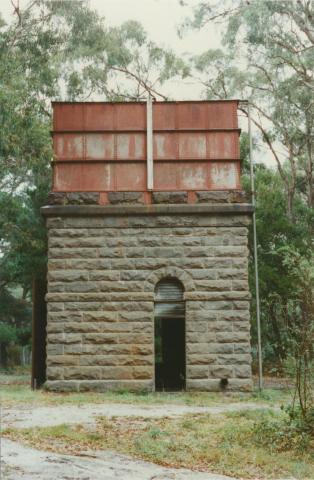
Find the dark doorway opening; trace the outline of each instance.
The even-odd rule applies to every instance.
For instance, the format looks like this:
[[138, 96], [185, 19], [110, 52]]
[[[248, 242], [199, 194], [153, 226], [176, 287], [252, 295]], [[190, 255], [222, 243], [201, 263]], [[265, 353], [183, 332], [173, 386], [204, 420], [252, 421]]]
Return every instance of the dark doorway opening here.
[[185, 339], [185, 303], [183, 300], [183, 286], [177, 279], [167, 278], [162, 280], [156, 285], [155, 294], [155, 389], [161, 391], [176, 391], [185, 389], [185, 372], [186, 368]]

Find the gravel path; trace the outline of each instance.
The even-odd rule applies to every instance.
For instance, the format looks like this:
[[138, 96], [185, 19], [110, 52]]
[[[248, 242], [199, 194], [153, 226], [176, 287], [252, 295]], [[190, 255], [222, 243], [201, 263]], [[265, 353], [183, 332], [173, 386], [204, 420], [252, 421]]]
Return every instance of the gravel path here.
[[6, 439], [2, 439], [2, 470], [4, 480], [234, 480], [229, 477], [207, 473], [195, 472], [184, 469], [167, 468], [127, 457], [110, 452], [92, 452], [90, 457], [87, 453], [85, 457], [55, 454], [39, 451], [19, 444]]
[[63, 424], [94, 424], [98, 416], [113, 417], [129, 417], [133, 416], [151, 418], [171, 417], [179, 415], [208, 413], [215, 414], [231, 411], [236, 411], [263, 408], [270, 408], [266, 405], [246, 402], [239, 402], [210, 407], [195, 407], [171, 404], [165, 405], [149, 405], [109, 404], [89, 404], [80, 406], [74, 405], [62, 405], [42, 407], [24, 408], [2, 408], [2, 428], [6, 428], [10, 426], [17, 428], [27, 428], [58, 425]]

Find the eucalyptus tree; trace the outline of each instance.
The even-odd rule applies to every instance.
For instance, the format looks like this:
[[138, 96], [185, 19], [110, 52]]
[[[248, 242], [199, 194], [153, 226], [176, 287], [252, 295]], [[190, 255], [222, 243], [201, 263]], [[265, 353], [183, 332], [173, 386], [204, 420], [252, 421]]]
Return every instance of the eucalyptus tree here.
[[[253, 121], [276, 162], [280, 174], [285, 186], [287, 202], [287, 212], [290, 219], [294, 221], [294, 202], [297, 186], [302, 184], [308, 207], [313, 207], [314, 202], [313, 187], [313, 168], [314, 102], [313, 98], [314, 82], [314, 14], [313, 3], [307, 0], [289, 1], [263, 1], [225, 0], [220, 2], [210, 1], [202, 1], [194, 8], [194, 16], [185, 22], [185, 27], [203, 28], [210, 22], [222, 22], [224, 27], [222, 50], [209, 49], [192, 60], [209, 98], [224, 98], [234, 96], [251, 101]], [[243, 108], [244, 113], [248, 112]]]
[[116, 27], [111, 26], [82, 0], [32, 0], [23, 8], [19, 8], [19, 2], [12, 0], [14, 8], [11, 18], [7, 23], [0, 17], [0, 237], [0, 290], [3, 299], [9, 298], [8, 289], [19, 286], [23, 298], [29, 298], [33, 277], [43, 272], [45, 267], [46, 241], [45, 229], [39, 212], [40, 206], [45, 202], [50, 186], [52, 150], [50, 137], [51, 111], [50, 100], [141, 100], [150, 92], [156, 98], [165, 98], [162, 88], [167, 79], [178, 74], [185, 76], [188, 68], [172, 51], [163, 49], [150, 40], [142, 26], [138, 22], [130, 21]]
[[[266, 145], [277, 166], [277, 172], [262, 165], [256, 165], [256, 184], [257, 200], [256, 209], [261, 297], [262, 303], [262, 323], [264, 355], [269, 364], [283, 360], [293, 349], [291, 345], [291, 333], [295, 320], [292, 305], [298, 289], [285, 255], [286, 247], [306, 260], [313, 247], [314, 216], [313, 203], [313, 131], [314, 108], [313, 104], [314, 72], [314, 21], [313, 2], [305, 0], [292, 1], [226, 0], [204, 0], [196, 5], [193, 13], [182, 28], [205, 28], [210, 22], [218, 23], [222, 32], [222, 45], [220, 49], [207, 48], [202, 54], [192, 57], [194, 74], [202, 84], [207, 98], [230, 98], [249, 99], [251, 106], [252, 119], [259, 134], [256, 140]], [[244, 173], [243, 186], [250, 191], [249, 180]], [[253, 339], [256, 338], [253, 307], [252, 324]], [[247, 116], [247, 107], [241, 105], [242, 112]], [[254, 291], [253, 281], [250, 289]], [[250, 266], [252, 272], [253, 266], [252, 260]]]

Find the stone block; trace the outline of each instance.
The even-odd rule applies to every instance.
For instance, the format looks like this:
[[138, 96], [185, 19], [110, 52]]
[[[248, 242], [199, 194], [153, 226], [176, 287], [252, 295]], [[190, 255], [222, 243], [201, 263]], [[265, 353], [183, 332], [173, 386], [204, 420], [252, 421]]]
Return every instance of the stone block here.
[[228, 192], [224, 191], [197, 191], [196, 194], [197, 202], [200, 203], [214, 203], [212, 204], [219, 203], [228, 203], [229, 197], [229, 196]]
[[230, 378], [234, 376], [233, 371], [233, 366], [216, 365], [212, 365], [209, 369], [209, 376], [213, 378], [220, 378], [218, 379]]
[[52, 344], [48, 343], [46, 346], [46, 353], [48, 358], [51, 355], [63, 355], [64, 351], [64, 345], [62, 344]]
[[251, 363], [251, 356], [248, 354], [226, 354], [220, 355], [220, 353], [217, 357], [217, 364], [224, 365], [234, 365], [232, 366], [239, 365], [250, 365]]
[[85, 333], [87, 334], [83, 334], [83, 343], [102, 344], [111, 344], [118, 343], [118, 338], [116, 334], [112, 333]]
[[186, 387], [188, 391], [201, 391], [216, 392], [220, 390], [220, 380], [216, 379], [187, 379], [186, 383]]
[[60, 365], [65, 366], [74, 366], [79, 364], [79, 357], [74, 355], [68, 355], [64, 354], [66, 355], [50, 355], [47, 359], [47, 365], [50, 366]]
[[128, 281], [132, 280], [139, 281], [144, 281], [150, 273], [148, 270], [127, 270], [125, 271], [121, 271], [120, 274], [120, 279], [123, 281]]
[[127, 323], [129, 329], [131, 329], [132, 333], [141, 333], [150, 335], [151, 339], [154, 331], [153, 323], [145, 323], [143, 324], [139, 322], [134, 323], [130, 324], [131, 323]]
[[89, 279], [92, 281], [105, 281], [116, 282], [116, 281], [120, 280], [120, 275], [121, 275], [119, 271], [95, 270], [89, 272]]
[[64, 343], [64, 334], [62, 333], [54, 334], [48, 333], [47, 336], [47, 343], [52, 344], [60, 344]]
[[68, 322], [65, 324], [64, 331], [66, 333], [100, 333], [106, 331], [106, 328], [104, 324], [99, 322], [95, 323], [87, 322]]
[[149, 366], [154, 367], [154, 356], [150, 354], [149, 355], [135, 356], [137, 355], [125, 356], [119, 356], [119, 363], [120, 365], [133, 366]]
[[46, 329], [47, 333], [51, 334], [54, 333], [62, 333], [64, 330], [64, 324], [60, 322], [49, 322], [47, 325]]
[[72, 192], [66, 194], [67, 203], [73, 205], [94, 205], [99, 203], [99, 193], [95, 192]]
[[251, 350], [251, 347], [249, 343], [238, 343], [234, 344], [234, 353], [237, 354], [250, 354]]
[[222, 269], [217, 271], [217, 279], [222, 280], [247, 280], [248, 276], [248, 274], [247, 269], [243, 269], [237, 268], [239, 269], [225, 268], [227, 269]]
[[49, 249], [48, 254], [49, 258], [60, 259], [64, 259], [79, 258], [83, 259], [98, 258], [99, 254], [98, 250], [93, 248], [76, 248], [64, 247], [66, 248], [60, 247], [53, 247]]
[[148, 355], [153, 354], [154, 349], [152, 343], [148, 344], [136, 344], [132, 345], [130, 350], [133, 356], [134, 355]]
[[205, 342], [208, 344], [216, 340], [215, 334], [212, 332], [208, 332], [204, 333], [200, 332], [186, 332], [186, 341], [190, 344], [194, 343]]
[[129, 343], [137, 345], [144, 344], [148, 344], [153, 342], [153, 336], [149, 334], [143, 333], [138, 333], [126, 334], [122, 333], [124, 334], [119, 334], [119, 342], [127, 344]]
[[218, 270], [214, 269], [194, 269], [190, 272], [193, 279], [200, 280], [214, 280], [218, 278], [219, 272]]
[[[68, 284], [64, 284], [63, 286], [63, 290], [64, 292], [75, 293], [95, 293], [99, 291], [100, 291], [100, 282], [95, 282], [91, 280], [87, 281], [79, 282], [73, 282]], [[62, 290], [57, 290], [60, 291]]]
[[64, 205], [67, 203], [66, 194], [67, 193], [61, 192], [50, 192], [47, 198], [47, 201], [46, 201], [48, 205]]
[[84, 312], [97, 311], [102, 310], [102, 303], [98, 302], [67, 302], [66, 305], [66, 310], [69, 311], [75, 311]]
[[47, 278], [49, 283], [56, 281], [69, 282], [83, 281], [87, 281], [89, 278], [87, 271], [57, 270], [56, 271], [52, 271], [48, 272]]
[[99, 392], [114, 391], [124, 390], [134, 392], [153, 391], [154, 387], [153, 380], [118, 380], [114, 381], [106, 380], [91, 381], [85, 380], [79, 381], [79, 391], [83, 392], [86, 391], [95, 391]]
[[46, 371], [47, 379], [50, 380], [62, 380], [63, 378], [63, 367], [60, 367], [48, 366]]
[[82, 339], [82, 335], [79, 333], [69, 333], [65, 334], [64, 332], [63, 343], [66, 344], [74, 344], [81, 343]]
[[69, 321], [74, 322], [79, 322], [83, 319], [83, 315], [82, 312], [69, 312], [63, 311], [61, 312], [49, 312], [47, 316], [47, 322], [50, 323], [56, 323], [58, 322], [65, 323]]
[[65, 367], [64, 370], [64, 379], [67, 380], [79, 380], [88, 379], [86, 380], [101, 379], [102, 377], [102, 367], [91, 366], [89, 367], [84, 366], [81, 366], [77, 367]]
[[239, 190], [235, 191], [229, 192], [229, 199], [230, 203], [251, 203], [251, 197], [249, 194], [242, 190]]
[[64, 345], [64, 354], [72, 354], [79, 355], [82, 353], [83, 349], [83, 348], [82, 344], [70, 344], [68, 345]]
[[[55, 302], [50, 300], [47, 305], [47, 310], [49, 315], [50, 312], [59, 312], [64, 310], [64, 303], [62, 302]], [[47, 294], [46, 296], [46, 302], [47, 300]]]
[[110, 203], [114, 205], [123, 204], [144, 204], [144, 196], [142, 192], [110, 192], [108, 193], [108, 197], [109, 203]]
[[56, 380], [47, 380], [44, 386], [47, 390], [55, 392], [78, 392], [79, 390], [79, 382], [77, 381], [70, 381], [60, 380], [62, 381]]
[[[233, 322], [233, 330], [236, 331], [241, 331], [250, 332], [250, 325], [249, 321], [241, 320], [243, 321], [237, 322]], [[248, 311], [248, 315], [249, 317], [249, 313]]]
[[196, 354], [188, 353], [187, 358], [187, 365], [209, 365], [215, 362], [216, 358], [216, 355], [206, 353], [200, 354]]
[[209, 345], [208, 343], [204, 343], [200, 341], [196, 343], [187, 343], [186, 346], [186, 351], [188, 355], [191, 354], [199, 354], [199, 355], [211, 353], [209, 351]]
[[132, 376], [135, 380], [146, 379], [152, 379], [154, 375], [154, 371], [152, 367], [150, 366], [134, 366], [132, 370]]
[[198, 292], [204, 291], [211, 292], [224, 292], [232, 289], [233, 284], [230, 281], [226, 280], [207, 280], [201, 279], [203, 280], [196, 280], [195, 283], [195, 287]]
[[211, 343], [208, 348], [209, 353], [214, 354], [230, 354], [234, 353], [234, 344], [232, 343]]
[[153, 192], [152, 195], [152, 199], [153, 203], [158, 204], [174, 204], [187, 203], [188, 201], [188, 197], [187, 192], [182, 191], [178, 192]]
[[250, 317], [249, 312], [249, 310], [241, 311], [236, 310], [231, 310], [229, 311], [225, 311], [217, 312], [217, 319], [220, 321], [225, 321], [227, 322], [231, 320], [235, 326], [236, 321], [245, 324], [249, 324]]
[[227, 332], [216, 332], [216, 334], [217, 342], [226, 343], [238, 343], [249, 342], [250, 338], [250, 336], [248, 332], [244, 331], [239, 331], [235, 332], [235, 331], [231, 332], [229, 331]]
[[133, 367], [121, 366], [105, 366], [101, 368], [101, 378], [105, 380], [129, 380], [134, 378], [133, 373]]
[[186, 370], [186, 374], [188, 379], [207, 379], [209, 375], [209, 369], [208, 365], [188, 365]]
[[232, 290], [237, 291], [248, 291], [248, 281], [246, 280], [232, 280]]
[[186, 332], [193, 333], [207, 333], [208, 329], [208, 322], [202, 321], [187, 321], [186, 324]]
[[212, 322], [211, 323], [209, 329], [214, 332], [231, 332], [233, 329], [233, 323], [230, 321], [224, 321], [218, 320], [220, 321]]
[[237, 378], [250, 378], [252, 373], [250, 365], [235, 365], [234, 368], [234, 376]]
[[[118, 316], [117, 312], [107, 311], [85, 311], [84, 310], [83, 315], [84, 322], [113, 322], [117, 321], [117, 316]], [[85, 305], [84, 308], [85, 310]]]

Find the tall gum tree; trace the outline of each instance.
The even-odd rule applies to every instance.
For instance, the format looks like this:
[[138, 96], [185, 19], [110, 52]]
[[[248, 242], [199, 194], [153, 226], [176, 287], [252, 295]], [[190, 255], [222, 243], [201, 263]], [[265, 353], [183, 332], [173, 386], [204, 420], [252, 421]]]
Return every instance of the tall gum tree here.
[[188, 70], [184, 62], [171, 51], [161, 48], [149, 39], [146, 32], [138, 22], [130, 21], [116, 27], [109, 26], [105, 20], [89, 7], [88, 2], [80, 0], [65, 1], [31, 0], [22, 10], [17, 0], [12, 0], [12, 18], [6, 23], [0, 18], [0, 241], [0, 290], [20, 286], [25, 298], [29, 298], [32, 278], [45, 269], [46, 239], [45, 229], [39, 213], [40, 206], [45, 202], [50, 186], [50, 164], [52, 157], [50, 133], [51, 113], [50, 100], [139, 100], [145, 98], [148, 91], [156, 98], [167, 98], [162, 92], [165, 81], [176, 75], [185, 76]]
[[223, 48], [219, 50], [208, 50], [192, 60], [198, 77], [203, 84], [208, 98], [224, 98], [237, 97], [249, 100], [252, 107], [252, 119], [273, 157], [285, 186], [288, 217], [294, 222], [294, 201], [298, 182], [303, 182], [307, 205], [312, 208], [314, 203], [313, 184], [313, 138], [314, 102], [313, 98], [314, 82], [314, 18], [313, 3], [307, 0], [289, 1], [264, 1], [224, 0], [219, 2], [213, 1], [201, 1], [194, 9], [192, 19], [187, 19], [182, 28], [205, 28], [209, 22], [222, 22], [225, 29], [223, 37]]

